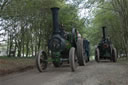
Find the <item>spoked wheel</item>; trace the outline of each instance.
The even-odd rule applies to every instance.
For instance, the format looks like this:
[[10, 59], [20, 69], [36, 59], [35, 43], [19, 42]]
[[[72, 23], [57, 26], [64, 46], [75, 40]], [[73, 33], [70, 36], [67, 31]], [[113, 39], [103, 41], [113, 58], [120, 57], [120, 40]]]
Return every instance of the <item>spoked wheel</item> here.
[[75, 48], [73, 47], [72, 47], [69, 52], [69, 61], [71, 68], [72, 72], [74, 72], [76, 70], [77, 66], [77, 57], [75, 52]]
[[80, 66], [84, 66], [86, 63], [86, 57], [84, 53], [83, 40], [84, 39], [78, 39], [77, 44], [77, 52], [78, 62]]
[[44, 71], [47, 67], [48, 62], [47, 61], [47, 56], [45, 52], [44, 51], [40, 51], [37, 56], [36, 59], [36, 64], [37, 68], [39, 71], [40, 72]]
[[117, 52], [115, 47], [112, 51], [112, 60], [113, 62], [117, 62]]
[[99, 48], [96, 48], [95, 55], [95, 59], [98, 63], [100, 60], [100, 55]]

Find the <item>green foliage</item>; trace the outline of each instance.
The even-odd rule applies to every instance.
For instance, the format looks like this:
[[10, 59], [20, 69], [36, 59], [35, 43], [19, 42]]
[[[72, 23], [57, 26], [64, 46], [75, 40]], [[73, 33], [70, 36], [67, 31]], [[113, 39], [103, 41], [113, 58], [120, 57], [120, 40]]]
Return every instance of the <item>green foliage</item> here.
[[26, 56], [30, 54], [34, 55], [41, 49], [47, 50], [47, 46], [48, 40], [51, 35], [52, 29], [52, 19], [50, 7], [58, 7], [60, 8], [59, 15], [60, 24], [64, 24], [65, 27], [67, 31], [71, 31], [71, 30], [73, 27], [78, 29], [79, 30], [83, 29], [85, 25], [80, 23], [83, 22], [81, 18], [80, 20], [77, 13], [78, 11], [78, 10], [75, 5], [70, 4], [66, 4], [65, 0], [10, 0], [7, 2], [9, 3], [5, 5], [4, 4], [0, 13], [0, 17], [5, 21], [1, 23], [3, 24], [3, 30], [5, 30], [8, 36], [8, 40], [7, 41], [8, 45], [8, 49], [9, 53], [9, 55], [12, 49], [16, 51], [17, 56], [21, 56], [22, 53], [23, 57], [25, 53], [26, 55]]
[[[109, 1], [105, 0], [89, 0], [89, 2], [87, 2], [91, 5], [86, 7], [91, 7], [88, 9], [91, 9], [94, 5], [96, 2], [95, 9], [94, 7], [93, 12], [94, 18], [90, 19], [91, 23], [87, 28], [86, 31], [86, 35], [87, 37], [90, 41], [92, 45], [90, 46], [93, 48], [91, 48], [94, 53], [95, 45], [97, 45], [101, 39], [102, 35], [102, 31], [101, 27], [104, 26], [108, 27], [107, 28], [107, 34], [110, 38], [114, 46], [116, 47], [119, 54], [122, 53], [127, 54], [127, 50], [128, 42], [127, 44], [128, 35], [124, 33], [128, 32], [126, 31], [128, 30], [126, 22], [127, 22], [127, 17], [126, 17], [128, 12], [127, 12], [126, 8], [128, 5], [127, 1], [125, 0], [124, 1], [116, 0]], [[124, 18], [125, 16], [125, 20]]]
[[[95, 47], [101, 39], [102, 37], [102, 31], [101, 27], [106, 25], [107, 29], [107, 33], [111, 39], [113, 44], [118, 49], [118, 53], [119, 52], [127, 53], [128, 49], [127, 50], [128, 44], [128, 23], [127, 19], [128, 13], [127, 6], [128, 8], [128, 1], [126, 0], [120, 1], [122, 0], [72, 0], [71, 3], [67, 4], [65, 0], [1, 0], [0, 3], [0, 17], [1, 21], [0, 26], [2, 26], [2, 30], [6, 31], [8, 47], [8, 50], [10, 53], [13, 48], [18, 56], [21, 56], [21, 54], [32, 55], [32, 56], [37, 54], [35, 53], [41, 49], [43, 49], [47, 51], [47, 44], [52, 32], [52, 17], [50, 8], [53, 7], [58, 7], [60, 8], [59, 15], [59, 22], [60, 24], [64, 24], [64, 26], [67, 31], [71, 31], [72, 28], [76, 28], [82, 35], [82, 36], [90, 41], [91, 45], [91, 51], [93, 55], [95, 48]], [[78, 9], [88, 9], [90, 13], [89, 13], [87, 17], [79, 18], [78, 14], [80, 10]]]

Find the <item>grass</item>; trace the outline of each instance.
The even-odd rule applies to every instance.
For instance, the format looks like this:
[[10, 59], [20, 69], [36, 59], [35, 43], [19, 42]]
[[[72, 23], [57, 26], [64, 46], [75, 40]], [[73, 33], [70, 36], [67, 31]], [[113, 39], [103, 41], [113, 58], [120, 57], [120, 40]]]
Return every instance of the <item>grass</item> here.
[[128, 64], [128, 58], [119, 58], [118, 61], [119, 63]]
[[35, 58], [22, 58], [16, 57], [18, 58], [12, 57], [8, 58], [10, 57], [0, 57], [0, 75], [8, 74], [9, 73], [16, 72], [21, 70], [22, 72], [23, 69], [30, 68], [31, 67], [32, 69], [35, 65]]
[[34, 56], [32, 57], [12, 57], [4, 56], [0, 56], [0, 59], [17, 59], [15, 58], [22, 59], [27, 59], [36, 58]]

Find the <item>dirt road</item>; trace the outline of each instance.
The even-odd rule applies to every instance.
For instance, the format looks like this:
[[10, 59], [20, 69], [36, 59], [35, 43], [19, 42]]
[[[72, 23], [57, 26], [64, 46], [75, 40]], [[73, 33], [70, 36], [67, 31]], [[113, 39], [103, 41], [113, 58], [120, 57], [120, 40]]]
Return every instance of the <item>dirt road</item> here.
[[56, 68], [52, 67], [48, 68], [46, 72], [40, 73], [35, 69], [25, 72], [21, 73], [17, 73], [2, 77], [0, 77], [0, 85], [128, 85], [128, 65], [126, 64], [117, 63], [105, 62], [98, 63], [94, 62], [91, 62], [86, 65], [87, 66], [82, 67], [78, 67], [77, 71], [73, 73], [73, 72], [70, 71], [70, 67], [66, 66], [64, 66], [60, 68]]

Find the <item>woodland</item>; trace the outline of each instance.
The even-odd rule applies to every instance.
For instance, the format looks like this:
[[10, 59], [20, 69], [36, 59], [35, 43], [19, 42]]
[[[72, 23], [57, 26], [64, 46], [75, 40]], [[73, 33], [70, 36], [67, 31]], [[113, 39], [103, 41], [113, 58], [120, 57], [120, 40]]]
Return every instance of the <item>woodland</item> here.
[[[101, 27], [106, 25], [107, 29], [107, 34], [116, 48], [119, 56], [124, 55], [121, 57], [127, 57], [128, 55], [128, 0], [0, 0], [0, 32], [1, 30], [0, 37], [2, 40], [1, 39], [0, 43], [4, 42], [6, 45], [9, 58], [10, 57], [13, 50], [14, 54], [13, 56], [21, 57], [35, 56], [37, 52], [41, 49], [48, 50], [47, 45], [50, 35], [51, 37], [53, 25], [52, 24], [52, 16], [50, 8], [53, 7], [58, 7], [60, 8], [59, 15], [59, 22], [60, 24], [64, 24], [64, 29], [65, 27], [66, 31], [71, 31], [72, 28], [75, 28], [81, 33], [82, 37], [88, 39], [90, 42], [91, 51], [91, 55], [94, 55], [94, 51], [96, 46], [100, 41], [102, 37], [102, 31]], [[83, 13], [80, 12], [83, 10], [88, 10]]]

